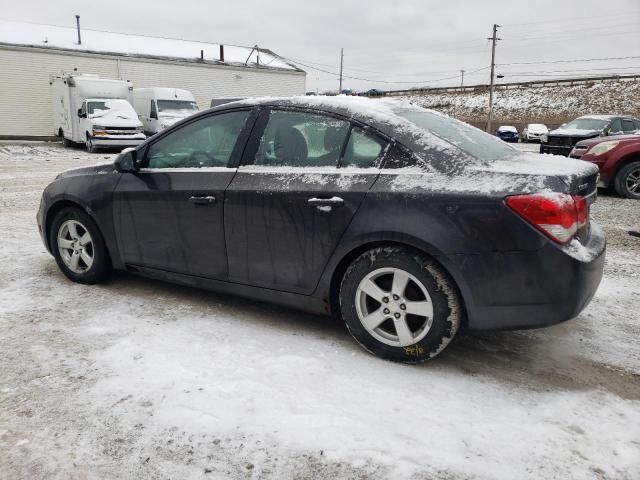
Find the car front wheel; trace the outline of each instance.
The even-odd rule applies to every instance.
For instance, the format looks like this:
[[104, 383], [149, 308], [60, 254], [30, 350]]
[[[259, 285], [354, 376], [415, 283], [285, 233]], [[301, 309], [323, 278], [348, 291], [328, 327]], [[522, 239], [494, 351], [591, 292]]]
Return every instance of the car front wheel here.
[[49, 233], [49, 239], [53, 254], [60, 269], [68, 278], [77, 283], [90, 284], [99, 283], [107, 278], [111, 270], [111, 265], [108, 253], [102, 236], [94, 221], [84, 212], [78, 208], [71, 207], [61, 210], [53, 220]]
[[415, 251], [394, 246], [377, 248], [363, 253], [352, 263], [343, 276], [340, 288], [340, 311], [348, 329], [357, 342], [370, 353], [389, 360], [413, 364], [423, 362], [439, 354], [449, 343], [455, 335], [461, 323], [461, 302], [455, 286], [447, 273], [431, 259]]
[[635, 161], [628, 164], [621, 168], [615, 178], [614, 185], [616, 192], [620, 195], [629, 198], [640, 199], [640, 161]]

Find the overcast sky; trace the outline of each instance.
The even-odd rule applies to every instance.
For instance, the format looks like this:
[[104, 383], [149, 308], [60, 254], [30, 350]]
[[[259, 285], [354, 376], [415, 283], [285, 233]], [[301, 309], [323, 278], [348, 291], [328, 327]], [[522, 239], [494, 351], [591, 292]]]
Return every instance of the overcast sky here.
[[74, 13], [80, 14], [83, 28], [179, 38], [239, 45], [259, 45], [295, 61], [307, 72], [307, 91], [337, 89], [341, 46], [344, 50], [344, 71], [345, 77], [343, 86], [360, 90], [371, 88], [387, 89], [420, 86], [459, 85], [461, 68], [465, 70], [465, 84], [488, 83], [491, 48], [488, 41], [493, 23], [501, 25], [496, 56], [497, 73], [504, 75], [503, 81], [621, 73], [640, 73], [640, 58], [574, 63], [567, 60], [640, 56], [640, 0], [456, 0], [434, 1], [419, 0], [371, 1], [325, 0], [314, 2], [302, 0], [245, 0], [221, 1], [109, 0], [105, 2], [67, 0], [31, 1], [0, 0], [0, 19], [25, 21], [75, 27]]

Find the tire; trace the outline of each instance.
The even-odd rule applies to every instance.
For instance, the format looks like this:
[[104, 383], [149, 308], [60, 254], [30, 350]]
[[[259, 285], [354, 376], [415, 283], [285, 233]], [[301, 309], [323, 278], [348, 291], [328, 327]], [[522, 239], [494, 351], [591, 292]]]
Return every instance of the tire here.
[[97, 151], [97, 149], [93, 143], [93, 141], [92, 137], [88, 134], [87, 133], [86, 140], [86, 149], [88, 153], [96, 153]]
[[[62, 210], [55, 216], [48, 234], [52, 252], [61, 271], [72, 281], [83, 284], [94, 284], [102, 282], [109, 277], [111, 270], [111, 264], [108, 252], [102, 236], [96, 224], [89, 216], [79, 208], [70, 207]], [[88, 240], [85, 234], [89, 235]]]
[[[424, 362], [439, 354], [451, 341], [460, 327], [462, 316], [462, 304], [457, 290], [449, 276], [440, 266], [428, 257], [408, 248], [390, 246], [370, 250], [357, 257], [346, 271], [342, 279], [339, 292], [339, 309], [347, 328], [356, 341], [366, 350], [375, 355], [388, 360], [412, 364]], [[403, 277], [408, 280], [404, 288], [394, 288], [394, 278], [401, 286]], [[367, 328], [361, 318], [370, 318], [370, 324]], [[415, 302], [410, 308], [409, 302]], [[400, 325], [401, 329], [396, 329], [396, 325]]]
[[627, 198], [640, 199], [640, 161], [634, 161], [622, 167], [617, 173], [613, 183], [616, 191], [619, 195]]
[[61, 139], [61, 140], [63, 147], [68, 148], [73, 146], [73, 142], [72, 142], [65, 137], [63, 132], [61, 128], [58, 133], [58, 135]]

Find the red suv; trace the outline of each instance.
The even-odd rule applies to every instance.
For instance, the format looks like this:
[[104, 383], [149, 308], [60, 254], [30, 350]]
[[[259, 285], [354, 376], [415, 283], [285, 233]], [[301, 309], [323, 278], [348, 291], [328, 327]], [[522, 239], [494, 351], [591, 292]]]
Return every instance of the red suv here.
[[614, 187], [619, 195], [629, 198], [640, 199], [640, 134], [609, 137], [598, 137], [578, 142], [570, 153], [570, 157], [579, 159], [596, 164], [599, 168], [600, 176], [598, 187]]

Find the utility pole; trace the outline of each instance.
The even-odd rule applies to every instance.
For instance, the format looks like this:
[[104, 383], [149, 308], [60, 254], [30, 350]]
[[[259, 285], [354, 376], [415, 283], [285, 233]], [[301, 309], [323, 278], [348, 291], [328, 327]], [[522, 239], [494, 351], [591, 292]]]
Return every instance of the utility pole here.
[[339, 94], [342, 93], [343, 77], [343, 48], [341, 48], [341, 53], [340, 68], [339, 87]]
[[464, 86], [464, 74], [465, 70], [460, 70], [461, 72], [461, 90]]
[[498, 41], [502, 39], [497, 38], [497, 30], [500, 26], [494, 23], [493, 28], [492, 36], [487, 39], [492, 41], [491, 69], [490, 78], [489, 106], [489, 112], [487, 124], [487, 132], [491, 133], [492, 129], [493, 111], [493, 99], [494, 83], [495, 61], [495, 52], [497, 40]]

